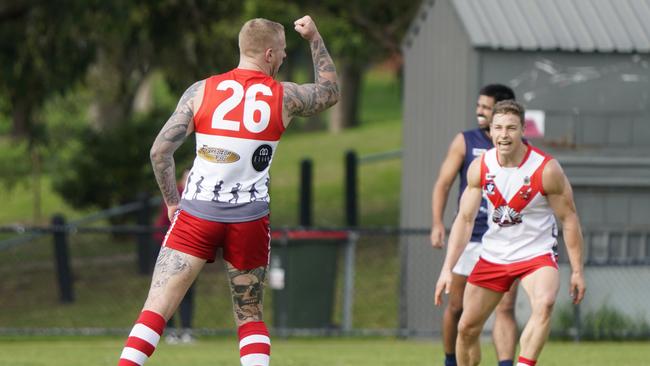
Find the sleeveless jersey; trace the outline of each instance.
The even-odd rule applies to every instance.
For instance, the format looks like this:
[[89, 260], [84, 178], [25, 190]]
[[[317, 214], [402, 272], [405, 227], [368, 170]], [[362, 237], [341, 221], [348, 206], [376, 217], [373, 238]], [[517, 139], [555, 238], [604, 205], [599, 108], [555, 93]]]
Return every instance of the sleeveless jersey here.
[[269, 169], [280, 138], [285, 129], [282, 121], [283, 85], [262, 72], [243, 69], [235, 69], [223, 74], [216, 75], [206, 79], [203, 101], [194, 118], [196, 141], [196, 156], [182, 195], [181, 208], [194, 216], [211, 221], [226, 222], [243, 222], [257, 219], [269, 214]]
[[519, 167], [501, 167], [497, 159], [497, 151], [493, 148], [485, 153], [481, 161], [481, 185], [484, 197], [488, 202], [488, 230], [483, 237], [483, 249], [481, 257], [490, 262], [504, 264], [527, 260], [546, 253], [553, 253], [553, 248], [556, 244], [557, 228], [553, 212], [548, 203], [542, 184], [542, 172], [550, 157], [537, 148], [527, 145], [528, 150], [524, 159]]
[[[460, 177], [459, 194], [458, 199], [460, 202], [460, 198], [467, 185], [467, 170], [474, 159], [480, 156], [486, 151], [494, 147], [492, 142], [482, 129], [477, 128], [470, 130], [464, 131], [463, 135], [465, 142], [465, 157], [459, 172]], [[471, 238], [471, 242], [481, 242], [483, 235], [488, 230], [487, 219], [487, 201], [483, 199], [475, 221]]]

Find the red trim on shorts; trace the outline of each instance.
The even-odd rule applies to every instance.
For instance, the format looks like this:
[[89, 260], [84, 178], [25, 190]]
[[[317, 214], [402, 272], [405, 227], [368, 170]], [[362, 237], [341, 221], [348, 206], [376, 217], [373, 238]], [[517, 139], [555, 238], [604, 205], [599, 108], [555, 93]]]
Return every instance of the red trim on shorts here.
[[223, 258], [239, 270], [248, 270], [268, 265], [270, 249], [270, 231], [268, 215], [256, 220], [237, 223], [224, 223], [206, 220], [193, 216], [182, 209], [175, 218], [168, 232], [164, 245], [165, 246], [210, 262], [214, 262], [216, 258], [216, 252], [219, 247], [223, 248]]
[[237, 223], [221, 224], [227, 226], [227, 231], [225, 241], [223, 245], [223, 258], [239, 270], [248, 270], [268, 265], [270, 261], [270, 253], [271, 237], [268, 215], [257, 220], [247, 222]]
[[547, 253], [528, 260], [506, 264], [500, 264], [489, 262], [481, 257], [468, 278], [468, 282], [474, 285], [496, 291], [506, 293], [510, 288], [516, 279], [522, 279], [543, 267], [552, 267], [559, 269], [554, 257], [553, 253]]

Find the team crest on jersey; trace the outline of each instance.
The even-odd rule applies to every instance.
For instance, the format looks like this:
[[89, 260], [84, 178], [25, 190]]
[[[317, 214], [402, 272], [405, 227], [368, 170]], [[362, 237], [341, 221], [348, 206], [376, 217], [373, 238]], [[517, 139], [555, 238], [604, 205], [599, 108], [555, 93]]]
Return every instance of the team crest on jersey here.
[[494, 182], [490, 180], [485, 183], [485, 190], [488, 195], [492, 195], [495, 193], [495, 189], [496, 187]]
[[215, 163], [232, 163], [240, 160], [240, 156], [236, 153], [225, 149], [214, 147], [210, 147], [204, 144], [197, 152], [198, 156], [202, 158], [207, 161]]
[[510, 207], [506, 205], [504, 205], [494, 209], [492, 221], [501, 227], [508, 227], [516, 225], [521, 223], [523, 215]]
[[266, 169], [269, 165], [271, 161], [272, 157], [273, 150], [271, 146], [267, 144], [265, 144], [258, 147], [253, 154], [252, 159], [252, 166], [256, 171], [260, 172]]

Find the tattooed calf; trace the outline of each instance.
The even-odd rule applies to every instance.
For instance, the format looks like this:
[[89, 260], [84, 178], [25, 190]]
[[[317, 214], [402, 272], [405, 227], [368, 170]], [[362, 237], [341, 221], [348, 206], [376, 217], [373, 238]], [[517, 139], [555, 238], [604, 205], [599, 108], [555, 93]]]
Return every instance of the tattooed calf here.
[[230, 283], [234, 310], [236, 318], [241, 321], [250, 320], [258, 320], [262, 319], [263, 298], [263, 284], [266, 272], [266, 267], [261, 267], [251, 270], [239, 270], [229, 266], [228, 274], [230, 279]]

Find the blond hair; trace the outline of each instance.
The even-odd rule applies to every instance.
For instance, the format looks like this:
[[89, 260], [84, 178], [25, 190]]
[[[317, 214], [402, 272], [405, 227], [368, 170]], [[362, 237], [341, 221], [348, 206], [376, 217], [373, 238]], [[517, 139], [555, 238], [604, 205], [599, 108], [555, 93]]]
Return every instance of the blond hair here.
[[284, 28], [282, 24], [262, 18], [256, 18], [247, 21], [242, 27], [239, 33], [239, 44], [240, 52], [249, 57], [263, 54], [267, 49], [276, 47], [280, 41], [282, 35], [284, 35]]
[[525, 119], [525, 108], [519, 103], [511, 99], [503, 100], [496, 103], [493, 108], [493, 116], [500, 114], [512, 114], [518, 116], [522, 125], [524, 125]]

